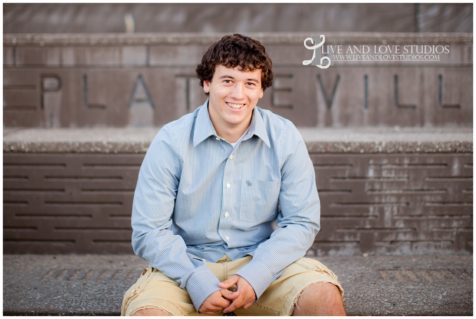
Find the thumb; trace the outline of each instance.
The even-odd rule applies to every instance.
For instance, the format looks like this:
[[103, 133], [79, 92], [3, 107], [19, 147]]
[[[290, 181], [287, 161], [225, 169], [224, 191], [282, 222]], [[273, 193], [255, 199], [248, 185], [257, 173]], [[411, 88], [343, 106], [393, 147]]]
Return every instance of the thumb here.
[[222, 288], [227, 289], [236, 285], [239, 279], [239, 277], [237, 276], [232, 276], [226, 280], [219, 283], [219, 287]]

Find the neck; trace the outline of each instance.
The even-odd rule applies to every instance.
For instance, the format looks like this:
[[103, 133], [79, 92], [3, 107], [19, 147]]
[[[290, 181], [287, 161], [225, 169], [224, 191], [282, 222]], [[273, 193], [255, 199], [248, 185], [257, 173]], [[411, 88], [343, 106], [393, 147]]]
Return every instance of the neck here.
[[246, 126], [242, 126], [230, 127], [220, 129], [216, 127], [215, 128], [215, 129], [220, 137], [224, 139], [228, 142], [230, 143], [234, 143], [238, 141], [248, 128], [251, 122], [251, 118], [250, 120]]
[[230, 143], [234, 143], [238, 141], [238, 140], [244, 133], [248, 128], [250, 126], [253, 115], [253, 112], [247, 120], [243, 121], [235, 125], [228, 123], [223, 120], [213, 112], [213, 109], [208, 108], [210, 119], [215, 130], [218, 135], [225, 140]]

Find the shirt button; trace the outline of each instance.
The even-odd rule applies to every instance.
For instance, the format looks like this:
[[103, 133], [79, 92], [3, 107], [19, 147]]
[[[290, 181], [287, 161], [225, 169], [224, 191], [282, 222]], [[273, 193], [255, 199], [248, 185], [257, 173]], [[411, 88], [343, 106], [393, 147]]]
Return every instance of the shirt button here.
[[215, 140], [220, 141], [220, 138], [218, 137], [215, 138], [217, 139]]
[[230, 160], [233, 160], [234, 158], [233, 154], [232, 156], [231, 154], [229, 157]]
[[230, 239], [230, 237], [229, 236], [225, 236], [225, 238], [228, 242]]
[[231, 215], [230, 214], [227, 210], [224, 215], [226, 219], [227, 218]]
[[230, 183], [227, 183], [226, 186], [228, 189], [232, 186], [231, 185]]

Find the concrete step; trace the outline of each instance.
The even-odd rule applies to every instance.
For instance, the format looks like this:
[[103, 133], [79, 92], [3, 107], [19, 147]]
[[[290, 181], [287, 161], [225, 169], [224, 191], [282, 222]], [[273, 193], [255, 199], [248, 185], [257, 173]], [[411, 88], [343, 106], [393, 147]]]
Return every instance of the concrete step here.
[[[322, 128], [298, 127], [307, 145], [310, 152], [343, 153], [424, 153], [428, 154], [439, 153], [467, 153], [472, 151], [473, 132], [472, 128], [457, 127], [447, 128], [430, 127], [426, 128], [406, 128], [402, 127], [376, 128], [349, 127], [345, 128]], [[52, 129], [36, 128], [4, 128], [4, 152], [9, 153], [138, 153], [145, 153], [149, 144], [161, 127], [150, 127], [148, 128], [61, 128]]]
[[[473, 267], [472, 256], [450, 256], [434, 255], [430, 256], [319, 257], [319, 259], [336, 273], [344, 287], [346, 308], [349, 315], [391, 315], [395, 316], [412, 315], [473, 315]], [[4, 315], [119, 315], [123, 294], [138, 277], [146, 264], [143, 260], [130, 255], [4, 255], [3, 286], [3, 307]]]

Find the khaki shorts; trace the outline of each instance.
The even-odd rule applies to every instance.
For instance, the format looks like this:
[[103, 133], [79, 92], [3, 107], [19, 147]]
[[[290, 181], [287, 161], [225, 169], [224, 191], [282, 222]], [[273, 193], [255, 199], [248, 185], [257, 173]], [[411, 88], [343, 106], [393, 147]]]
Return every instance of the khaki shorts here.
[[[238, 315], [291, 315], [295, 304], [301, 293], [308, 285], [318, 282], [328, 282], [337, 286], [343, 296], [344, 291], [335, 274], [324, 265], [315, 259], [301, 258], [286, 268], [278, 279], [273, 282], [253, 306], [247, 309], [238, 309], [233, 312]], [[167, 277], [159, 271], [148, 267], [142, 274], [135, 284], [125, 293], [121, 309], [121, 315], [130, 315], [141, 309], [150, 308], [162, 309], [174, 315], [199, 315], [194, 308], [187, 291], [179, 287], [177, 283]], [[249, 262], [252, 257], [248, 256], [232, 261], [225, 257], [221, 259], [216, 263], [207, 263], [207, 265], [221, 282], [235, 273], [243, 266]]]

